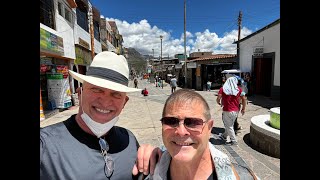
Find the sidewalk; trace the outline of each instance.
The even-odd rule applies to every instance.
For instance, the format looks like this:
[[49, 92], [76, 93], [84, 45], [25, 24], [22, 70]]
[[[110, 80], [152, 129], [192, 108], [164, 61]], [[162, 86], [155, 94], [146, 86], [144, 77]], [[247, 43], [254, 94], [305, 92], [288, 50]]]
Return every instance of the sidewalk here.
[[[251, 118], [256, 115], [269, 114], [270, 107], [275, 107], [280, 106], [280, 101], [274, 101], [262, 96], [255, 96], [249, 97], [249, 104], [247, 105], [246, 112], [243, 116], [239, 114], [238, 121], [243, 128], [237, 137], [239, 145], [238, 147], [230, 147], [223, 145], [218, 137], [218, 133], [224, 131], [224, 127], [222, 121], [222, 111], [220, 106], [216, 103], [217, 89], [212, 91], [196, 91], [199, 93], [206, 99], [210, 107], [212, 116], [214, 120], [214, 127], [212, 131], [211, 140], [215, 146], [215, 147], [229, 155], [232, 161], [244, 163], [250, 167], [260, 178], [262, 180], [273, 180], [280, 179], [280, 159], [263, 154], [253, 149], [248, 141], [248, 138], [250, 134], [250, 128]], [[167, 98], [171, 93], [171, 89], [168, 84], [161, 88], [149, 83], [145, 80], [139, 80], [139, 88], [142, 89], [146, 87], [149, 92], [149, 96], [144, 97], [140, 92], [129, 93], [128, 95], [130, 99], [120, 115], [120, 119], [115, 125], [127, 128], [135, 134], [140, 144], [148, 143], [157, 146], [162, 146], [161, 124], [160, 120], [164, 103]], [[57, 114], [40, 122], [40, 126], [42, 127], [66, 120], [70, 115], [78, 113], [78, 107], [74, 107], [69, 110], [64, 111]], [[130, 81], [129, 86], [134, 87], [132, 81]]]

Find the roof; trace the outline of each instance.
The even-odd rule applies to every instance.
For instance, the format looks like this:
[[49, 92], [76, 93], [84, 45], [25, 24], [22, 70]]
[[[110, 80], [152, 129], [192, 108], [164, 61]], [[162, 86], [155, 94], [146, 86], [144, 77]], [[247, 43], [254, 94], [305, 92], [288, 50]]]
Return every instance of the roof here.
[[223, 59], [234, 58], [238, 56], [235, 54], [216, 54], [214, 55], [207, 56], [203, 57], [199, 57], [191, 60], [189, 61], [199, 61], [210, 60], [219, 59]]
[[233, 44], [238, 44], [236, 43], [241, 42], [259, 33], [264, 31], [265, 30], [270, 28], [280, 23], [280, 18], [278, 19], [262, 28], [255, 32], [243, 38], [238, 41], [233, 42]]

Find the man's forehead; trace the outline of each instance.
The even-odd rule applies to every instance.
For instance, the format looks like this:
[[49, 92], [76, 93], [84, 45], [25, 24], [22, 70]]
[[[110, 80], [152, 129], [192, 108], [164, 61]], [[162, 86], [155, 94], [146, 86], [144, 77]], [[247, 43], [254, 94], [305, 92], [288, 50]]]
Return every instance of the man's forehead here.
[[184, 111], [188, 110], [188, 112], [192, 112], [194, 111], [199, 113], [199, 114], [203, 112], [198, 110], [200, 110], [203, 109], [203, 105], [194, 100], [191, 101], [185, 102], [179, 101], [177, 102], [173, 102], [173, 103], [167, 105], [166, 110], [168, 112], [173, 112], [182, 110]]
[[117, 91], [103, 87], [92, 84], [88, 82], [84, 81], [83, 84], [83, 86], [100, 89], [104, 91], [109, 91], [119, 93], [125, 93], [126, 95], [126, 92], [123, 92]]

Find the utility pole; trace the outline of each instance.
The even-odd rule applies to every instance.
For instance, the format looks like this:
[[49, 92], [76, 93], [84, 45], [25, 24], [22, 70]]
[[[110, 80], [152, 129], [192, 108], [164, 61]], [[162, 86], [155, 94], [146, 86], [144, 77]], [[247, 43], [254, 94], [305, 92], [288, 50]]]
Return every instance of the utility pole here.
[[240, 56], [239, 58], [240, 52], [240, 48], [239, 43], [241, 32], [241, 27], [242, 17], [242, 13], [240, 10], [238, 18], [238, 34], [237, 49], [237, 55], [239, 70], [240, 68]]
[[184, 71], [185, 77], [184, 82], [185, 80], [184, 84], [184, 87], [186, 87], [187, 83], [187, 64], [186, 49], [186, 0], [184, 0], [184, 56], [185, 64], [184, 68], [185, 66]]
[[91, 51], [92, 61], [94, 57], [95, 56], [94, 43], [94, 33], [93, 18], [93, 12], [92, 7], [89, 12], [90, 28], [91, 45]]
[[163, 73], [162, 66], [163, 68], [162, 54], [162, 40], [163, 36], [161, 35], [160, 34], [161, 46], [161, 50], [160, 61], [161, 65], [160, 63], [161, 73], [161, 79], [163, 79]]

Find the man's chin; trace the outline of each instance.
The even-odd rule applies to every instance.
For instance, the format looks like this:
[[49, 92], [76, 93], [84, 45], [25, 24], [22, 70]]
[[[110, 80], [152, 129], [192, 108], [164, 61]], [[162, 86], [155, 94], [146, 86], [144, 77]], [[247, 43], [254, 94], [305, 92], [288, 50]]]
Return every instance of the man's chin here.
[[194, 157], [189, 153], [179, 153], [172, 157], [173, 160], [179, 162], [187, 163], [192, 161], [192, 157]]
[[104, 124], [112, 120], [113, 119], [109, 116], [96, 116], [93, 120], [98, 123]]

